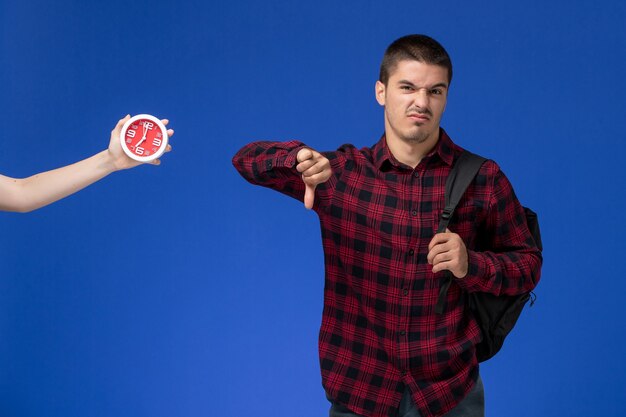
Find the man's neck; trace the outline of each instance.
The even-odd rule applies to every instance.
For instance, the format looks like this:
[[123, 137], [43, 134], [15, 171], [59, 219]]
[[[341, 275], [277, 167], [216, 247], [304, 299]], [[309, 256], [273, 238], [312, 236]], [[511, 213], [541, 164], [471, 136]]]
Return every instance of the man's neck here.
[[438, 142], [440, 134], [438, 133], [420, 143], [407, 141], [391, 136], [386, 136], [387, 146], [394, 157], [400, 162], [413, 168], [417, 167], [421, 160], [432, 151]]

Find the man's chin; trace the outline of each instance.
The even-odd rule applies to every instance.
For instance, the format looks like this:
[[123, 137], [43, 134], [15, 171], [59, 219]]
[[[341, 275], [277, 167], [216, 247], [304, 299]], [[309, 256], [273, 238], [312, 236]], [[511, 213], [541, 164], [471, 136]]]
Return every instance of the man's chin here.
[[408, 143], [417, 144], [421, 144], [427, 142], [429, 138], [429, 135], [425, 133], [418, 133], [420, 134], [408, 135], [410, 136], [405, 136], [404, 140]]

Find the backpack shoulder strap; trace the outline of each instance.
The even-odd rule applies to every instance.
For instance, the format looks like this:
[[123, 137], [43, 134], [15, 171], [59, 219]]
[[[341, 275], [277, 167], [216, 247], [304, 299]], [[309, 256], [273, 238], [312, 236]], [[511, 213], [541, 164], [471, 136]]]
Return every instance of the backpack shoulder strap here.
[[[454, 212], [464, 193], [475, 177], [483, 164], [487, 159], [472, 153], [468, 151], [464, 151], [458, 158], [446, 180], [445, 193], [445, 207], [442, 213], [438, 227], [437, 233], [441, 233], [445, 231]], [[435, 310], [437, 314], [442, 314], [446, 296], [451, 280], [451, 274], [447, 271], [444, 282], [441, 285], [437, 304]]]
[[437, 233], [444, 232], [460, 200], [468, 187], [474, 179], [483, 164], [487, 159], [472, 153], [468, 151], [464, 151], [458, 158], [446, 180], [445, 193], [445, 207], [442, 213]]

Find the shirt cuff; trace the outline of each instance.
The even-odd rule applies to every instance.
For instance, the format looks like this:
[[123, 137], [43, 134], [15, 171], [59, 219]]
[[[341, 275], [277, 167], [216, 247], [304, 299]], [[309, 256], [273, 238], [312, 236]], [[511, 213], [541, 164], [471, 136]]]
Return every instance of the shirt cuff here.
[[298, 141], [292, 141], [281, 144], [284, 150], [282, 155], [266, 159], [263, 165], [264, 172], [269, 172], [276, 168], [283, 168], [294, 169], [297, 164], [297, 153], [302, 149], [306, 147], [305, 145]]
[[288, 152], [286, 157], [283, 163], [283, 166], [289, 168], [294, 168], [298, 164], [297, 159], [297, 155], [300, 150], [306, 147], [307, 146], [301, 145], [296, 148]]
[[474, 251], [468, 250], [468, 272], [466, 276], [455, 281], [460, 287], [469, 292], [478, 291], [485, 291], [489, 278], [495, 274], [495, 270], [493, 266], [485, 255]]

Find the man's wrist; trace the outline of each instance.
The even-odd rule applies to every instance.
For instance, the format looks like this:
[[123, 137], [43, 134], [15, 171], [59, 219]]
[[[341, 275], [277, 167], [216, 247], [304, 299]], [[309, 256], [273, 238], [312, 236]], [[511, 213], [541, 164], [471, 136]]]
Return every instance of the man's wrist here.
[[480, 288], [480, 284], [489, 273], [489, 266], [483, 254], [468, 249], [468, 261], [467, 272], [463, 278], [459, 278], [456, 282], [463, 288], [469, 290], [476, 290]]

